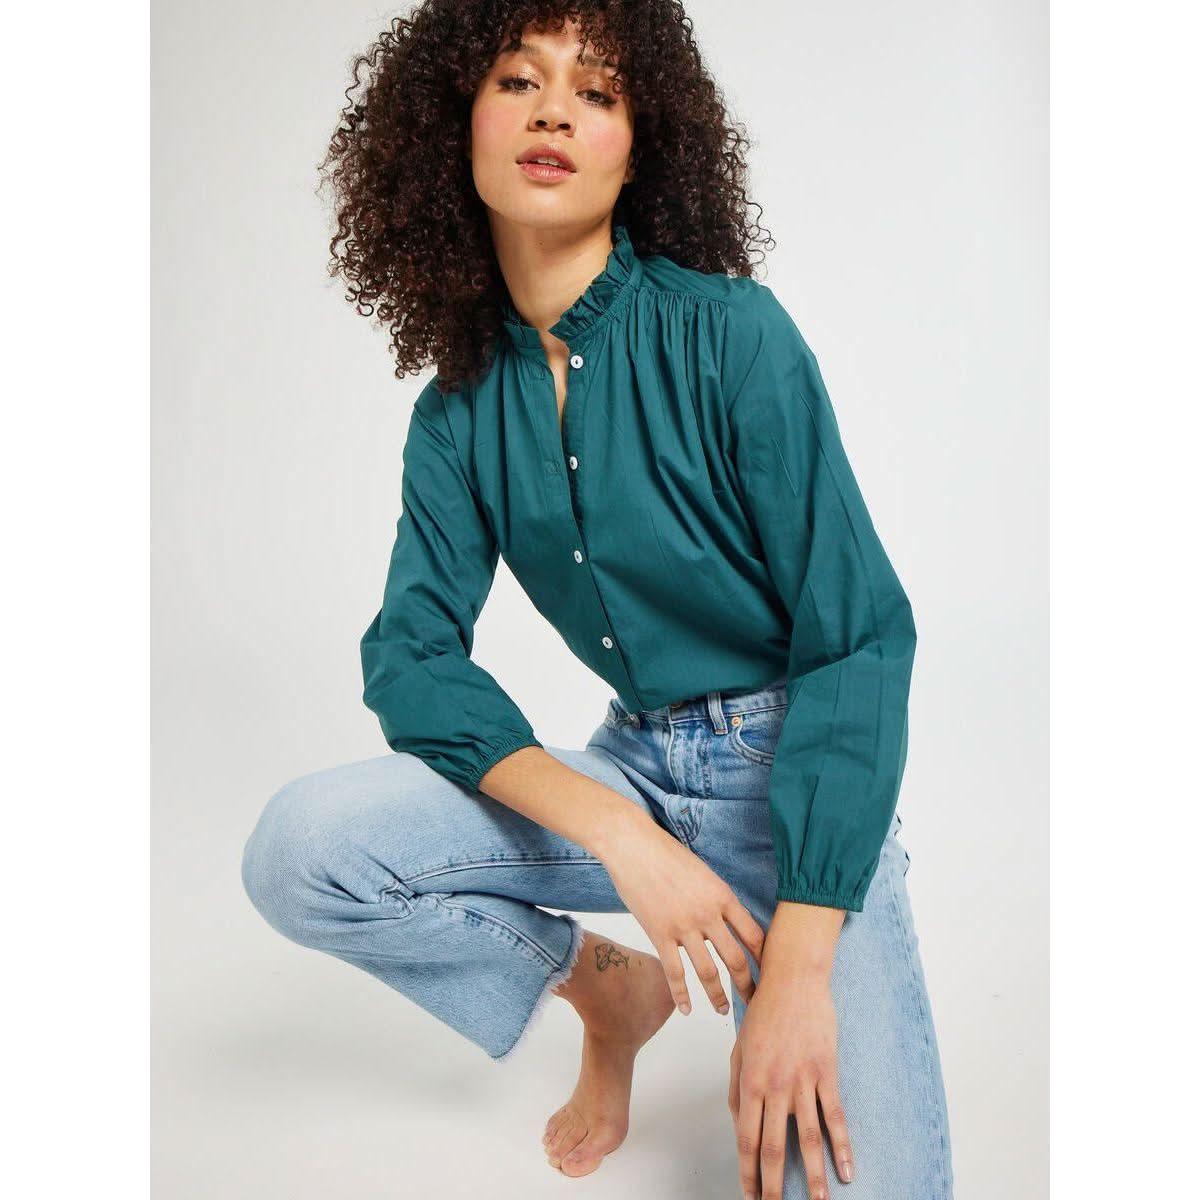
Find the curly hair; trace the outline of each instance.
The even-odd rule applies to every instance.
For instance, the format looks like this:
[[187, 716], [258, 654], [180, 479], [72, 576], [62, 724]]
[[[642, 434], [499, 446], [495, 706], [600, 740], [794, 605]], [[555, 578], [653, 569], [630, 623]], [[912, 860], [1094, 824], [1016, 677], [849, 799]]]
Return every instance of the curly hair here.
[[475, 187], [466, 151], [474, 95], [502, 49], [516, 47], [525, 28], [558, 32], [569, 18], [577, 22], [582, 45], [591, 45], [615, 67], [614, 87], [625, 91], [632, 104], [634, 179], [623, 186], [612, 219], [626, 225], [638, 255], [662, 254], [693, 270], [752, 275], [749, 248], [756, 242], [773, 247], [773, 239], [749, 213], [762, 208], [746, 195], [745, 130], [728, 116], [722, 94], [704, 66], [680, 0], [599, 0], [574, 4], [513, 2], [509, 0], [425, 0], [406, 17], [397, 17], [368, 50], [352, 59], [352, 78], [340, 119], [318, 172], [335, 193], [336, 230], [330, 241], [329, 273], [346, 281], [346, 300], [389, 332], [397, 379], [436, 363], [438, 388], [447, 392], [487, 370], [502, 332], [500, 307], [508, 293], [494, 253], [485, 207]]

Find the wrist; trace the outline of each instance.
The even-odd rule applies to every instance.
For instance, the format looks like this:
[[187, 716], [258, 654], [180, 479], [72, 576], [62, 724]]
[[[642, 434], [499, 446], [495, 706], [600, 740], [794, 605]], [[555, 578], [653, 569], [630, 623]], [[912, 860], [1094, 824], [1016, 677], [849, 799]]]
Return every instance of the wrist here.
[[793, 986], [808, 983], [828, 983], [833, 979], [833, 955], [826, 956], [822, 950], [809, 947], [782, 946], [778, 941], [772, 946], [769, 934], [764, 947], [760, 981], [782, 982]]
[[838, 939], [845, 915], [845, 910], [792, 902], [779, 902], [768, 930], [763, 955], [763, 972], [767, 971], [769, 963], [772, 975], [790, 975], [798, 977], [829, 976], [832, 972]]
[[644, 836], [648, 830], [658, 828], [652, 818], [643, 810], [623, 796], [606, 788], [593, 809], [594, 817], [592, 825], [583, 842], [585, 849], [603, 863], [623, 847]]

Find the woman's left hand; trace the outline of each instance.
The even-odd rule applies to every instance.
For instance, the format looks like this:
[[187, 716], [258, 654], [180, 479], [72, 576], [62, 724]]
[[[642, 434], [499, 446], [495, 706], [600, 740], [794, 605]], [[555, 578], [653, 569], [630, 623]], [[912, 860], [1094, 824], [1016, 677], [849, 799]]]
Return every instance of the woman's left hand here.
[[833, 1157], [843, 1183], [852, 1180], [852, 1157], [849, 1134], [838, 1090], [836, 1053], [837, 1027], [828, 968], [808, 967], [771, 974], [766, 962], [746, 1012], [730, 1059], [731, 1073], [728, 1100], [736, 1131], [741, 1185], [746, 1197], [781, 1200], [789, 1114], [795, 1114], [810, 1200], [829, 1200], [818, 1102], [829, 1131]]

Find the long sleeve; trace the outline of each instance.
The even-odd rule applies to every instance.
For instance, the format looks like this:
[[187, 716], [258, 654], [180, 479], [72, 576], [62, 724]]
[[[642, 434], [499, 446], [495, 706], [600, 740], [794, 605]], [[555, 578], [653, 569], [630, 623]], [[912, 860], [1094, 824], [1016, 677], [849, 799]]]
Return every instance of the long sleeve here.
[[768, 287], [759, 284], [746, 307], [733, 307], [728, 315], [722, 366], [739, 482], [762, 546], [763, 560], [792, 619], [787, 676], [788, 705], [769, 778], [768, 793], [778, 878], [777, 899], [861, 911], [895, 812], [907, 751], [908, 695], [917, 639], [911, 606], [878, 537], [849, 464], [817, 362], [792, 319]]
[[377, 715], [389, 747], [417, 755], [444, 776], [474, 790], [491, 766], [519, 748], [542, 745], [518, 707], [490, 674], [470, 659], [475, 624], [494, 580], [499, 551], [458, 457], [441, 395], [432, 382], [423, 389], [414, 406], [403, 452], [402, 505], [381, 608], [359, 642], [364, 682], [363, 702]]

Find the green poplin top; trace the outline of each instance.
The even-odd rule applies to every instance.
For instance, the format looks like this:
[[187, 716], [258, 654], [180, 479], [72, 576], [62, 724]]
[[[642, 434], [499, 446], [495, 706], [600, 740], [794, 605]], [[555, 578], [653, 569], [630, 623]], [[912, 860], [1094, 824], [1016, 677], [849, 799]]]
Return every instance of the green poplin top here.
[[502, 556], [532, 601], [582, 662], [604, 679], [630, 711], [654, 708], [715, 690], [755, 690], [786, 677], [788, 704], [767, 787], [781, 899], [860, 911], [896, 807], [907, 748], [907, 707], [916, 636], [911, 607], [867, 514], [814, 355], [769, 287], [754, 280], [686, 269], [664, 255], [637, 256], [625, 226], [616, 225], [606, 267], [549, 330], [570, 349], [566, 401], [560, 429], [553, 377], [537, 333], [506, 299], [501, 346], [479, 383], [443, 396], [431, 380], [415, 402], [403, 454], [402, 506], [381, 609], [361, 639], [365, 704], [377, 714], [390, 748], [419, 756], [444, 776], [474, 790], [492, 765], [521, 747], [543, 745], [507, 692], [470, 657], [474, 628]]

